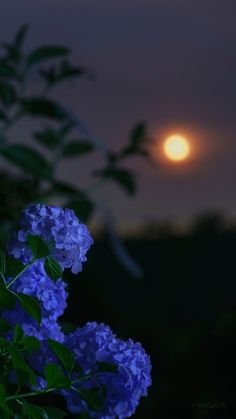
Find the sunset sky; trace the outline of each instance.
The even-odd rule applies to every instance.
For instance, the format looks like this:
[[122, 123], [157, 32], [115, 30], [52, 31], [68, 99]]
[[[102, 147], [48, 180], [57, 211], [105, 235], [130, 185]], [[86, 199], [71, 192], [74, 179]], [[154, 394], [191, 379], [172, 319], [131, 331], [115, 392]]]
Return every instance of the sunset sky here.
[[[1, 41], [9, 41], [16, 30], [26, 21], [31, 25], [27, 46], [50, 43], [61, 43], [70, 46], [76, 63], [91, 67], [97, 75], [97, 82], [79, 81], [77, 85], [61, 90], [61, 96], [80, 116], [95, 134], [107, 144], [118, 149], [125, 142], [130, 128], [138, 121], [145, 120], [157, 143], [156, 154], [160, 163], [137, 160], [131, 164], [140, 179], [140, 190], [135, 200], [128, 198], [116, 188], [105, 189], [100, 196], [109, 201], [119, 222], [132, 223], [161, 219], [187, 220], [198, 213], [208, 210], [219, 210], [231, 216], [236, 216], [236, 114], [236, 0], [21, 0], [2, 0], [0, 8], [0, 29]], [[168, 162], [161, 156], [160, 146], [166, 137], [178, 133], [184, 135], [192, 143], [192, 155], [181, 165]], [[81, 160], [82, 169], [78, 177], [77, 162], [61, 166], [61, 173], [79, 185], [89, 163], [92, 168], [97, 160], [97, 155], [90, 159]]]

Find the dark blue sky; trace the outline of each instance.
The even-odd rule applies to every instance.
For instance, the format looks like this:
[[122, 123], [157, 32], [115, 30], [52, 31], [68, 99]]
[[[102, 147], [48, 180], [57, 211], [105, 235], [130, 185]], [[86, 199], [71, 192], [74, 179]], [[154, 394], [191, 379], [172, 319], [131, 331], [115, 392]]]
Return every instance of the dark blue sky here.
[[[218, 209], [232, 215], [236, 213], [236, 192], [235, 188], [236, 168], [235, 160], [236, 152], [236, 81], [236, 2], [231, 0], [24, 0], [7, 0], [0, 4], [0, 32], [2, 40], [9, 40], [16, 29], [24, 22], [29, 22], [31, 27], [28, 46], [32, 46], [38, 43], [63, 43], [69, 45], [74, 52], [74, 58], [77, 63], [92, 67], [98, 76], [98, 83], [79, 82], [77, 86], [61, 91], [62, 98], [72, 106], [96, 134], [108, 144], [118, 147], [124, 142], [131, 126], [141, 119], [147, 120], [152, 133], [160, 140], [165, 132], [177, 128], [191, 136], [202, 151], [194, 163], [186, 168], [171, 170], [161, 163], [159, 167], [138, 161], [132, 164], [140, 178], [140, 191], [135, 200], [128, 199], [114, 187], [106, 188], [101, 196], [110, 202], [119, 221], [133, 222], [170, 217], [182, 221], [203, 210]], [[78, 173], [78, 162], [61, 167], [61, 173], [80, 185], [89, 163], [87, 159], [82, 165], [82, 170]], [[91, 161], [91, 166], [96, 160], [96, 155]]]

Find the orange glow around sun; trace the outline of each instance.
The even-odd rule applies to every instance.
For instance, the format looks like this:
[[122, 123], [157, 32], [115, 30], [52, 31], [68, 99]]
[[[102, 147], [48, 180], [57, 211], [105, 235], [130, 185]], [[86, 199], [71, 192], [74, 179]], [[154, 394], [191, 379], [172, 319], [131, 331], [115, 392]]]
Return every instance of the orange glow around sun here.
[[166, 157], [173, 162], [181, 162], [187, 159], [188, 159], [190, 152], [190, 144], [188, 140], [183, 136], [178, 134], [176, 134], [168, 137], [164, 142], [163, 147], [163, 151]]

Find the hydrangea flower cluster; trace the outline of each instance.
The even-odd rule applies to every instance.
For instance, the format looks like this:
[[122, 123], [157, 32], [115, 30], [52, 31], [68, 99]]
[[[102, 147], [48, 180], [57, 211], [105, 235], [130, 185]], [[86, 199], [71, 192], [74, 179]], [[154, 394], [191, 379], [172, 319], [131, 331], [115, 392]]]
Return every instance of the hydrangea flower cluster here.
[[67, 268], [71, 268], [72, 273], [76, 274], [82, 270], [82, 262], [87, 261], [86, 254], [93, 241], [93, 240], [86, 226], [80, 223], [73, 210], [39, 204], [32, 204], [21, 213], [19, 225], [13, 234], [8, 246], [9, 253], [18, 259], [21, 259], [25, 264], [32, 258], [31, 251], [27, 243], [27, 238], [28, 234], [39, 236], [49, 244], [51, 248], [51, 255], [60, 265], [62, 269]]
[[[62, 343], [69, 348], [74, 355], [76, 362], [83, 368], [83, 374], [88, 374], [92, 376], [78, 385], [87, 390], [98, 384], [106, 388], [106, 395], [104, 405], [99, 412], [92, 411], [87, 403], [81, 398], [79, 393], [73, 390], [59, 390], [66, 399], [69, 411], [73, 414], [85, 412], [92, 418], [105, 419], [123, 419], [131, 416], [134, 412], [139, 403], [140, 398], [147, 395], [147, 389], [151, 383], [150, 371], [151, 367], [150, 358], [139, 343], [134, 343], [131, 339], [124, 341], [116, 337], [108, 326], [94, 322], [88, 323], [84, 326], [67, 335], [62, 333], [58, 320], [65, 310], [67, 296], [66, 285], [62, 279], [52, 280], [45, 272], [43, 259], [39, 259], [14, 282], [10, 289], [36, 298], [41, 304], [42, 321], [40, 326], [18, 305], [12, 310], [6, 310], [2, 316], [12, 325], [20, 323], [26, 335], [36, 336], [42, 343], [40, 352], [33, 355], [29, 362], [40, 375], [44, 368], [45, 362], [58, 362], [48, 345], [47, 337]], [[27, 234], [39, 236], [48, 243], [52, 257], [59, 263], [62, 268], [70, 268], [74, 274], [82, 270], [82, 264], [86, 259], [86, 253], [93, 241], [86, 226], [80, 223], [73, 211], [39, 204], [30, 206], [23, 211], [20, 218], [19, 228], [15, 230], [9, 245], [9, 253], [26, 264], [33, 258], [27, 242]], [[117, 372], [113, 373], [105, 370], [97, 370], [99, 362], [111, 364], [117, 366]], [[45, 387], [46, 383], [44, 377], [39, 377], [39, 388]], [[76, 381], [82, 372], [73, 372], [71, 378]], [[93, 375], [95, 371], [97, 378]]]
[[[151, 367], [150, 358], [145, 352], [140, 343], [134, 343], [130, 338], [127, 342], [117, 338], [108, 326], [92, 322], [66, 336], [64, 343], [69, 347], [86, 373], [94, 371], [96, 367], [96, 362], [104, 362], [113, 364], [117, 366], [117, 373], [112, 374], [107, 372], [103, 372], [99, 373], [99, 382], [105, 386], [107, 392], [106, 397], [105, 404], [101, 412], [97, 413], [90, 411], [86, 405], [80, 398], [78, 393], [67, 391], [66, 397], [69, 410], [74, 413], [79, 413], [85, 410], [89, 413], [90, 417], [95, 417], [101, 419], [121, 419], [129, 417], [133, 414], [139, 403], [140, 397], [147, 395], [147, 389], [151, 383], [151, 379], [150, 375]], [[94, 380], [86, 381], [86, 388], [94, 387]]]
[[[82, 270], [82, 262], [86, 261], [86, 253], [93, 242], [93, 240], [86, 226], [80, 223], [73, 210], [39, 204], [34, 205], [32, 204], [24, 210], [21, 214], [18, 225], [13, 231], [8, 246], [9, 253], [16, 258], [21, 260], [25, 264], [29, 262], [32, 258], [32, 253], [27, 241], [27, 235], [33, 235], [38, 236], [44, 240], [49, 246], [50, 250], [50, 254], [60, 265], [62, 269], [70, 267], [73, 273], [77, 273]], [[60, 279], [55, 282], [48, 277], [44, 269], [44, 262], [42, 259], [36, 261], [33, 266], [23, 273], [11, 289], [17, 292], [21, 292], [30, 296], [37, 298], [41, 304], [42, 314], [42, 323], [39, 327], [34, 319], [26, 314], [18, 304], [14, 310], [3, 312], [3, 316], [13, 325], [20, 321], [25, 333], [36, 337], [41, 340], [45, 339], [48, 337], [62, 342], [64, 338], [57, 320], [64, 312], [66, 305], [67, 292], [66, 291], [66, 284]]]

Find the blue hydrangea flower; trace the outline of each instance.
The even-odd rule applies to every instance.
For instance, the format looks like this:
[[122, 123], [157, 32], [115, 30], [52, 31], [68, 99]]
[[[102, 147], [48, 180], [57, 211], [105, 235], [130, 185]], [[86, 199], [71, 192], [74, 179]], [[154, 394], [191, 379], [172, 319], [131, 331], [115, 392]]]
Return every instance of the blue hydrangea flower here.
[[32, 266], [23, 273], [11, 287], [14, 291], [23, 293], [33, 297], [37, 299], [41, 303], [42, 311], [42, 317], [48, 318], [50, 320], [57, 320], [64, 312], [67, 306], [67, 302], [66, 302], [68, 295], [66, 291], [66, 283], [61, 279], [54, 281], [47, 275], [44, 269], [43, 262], [42, 260], [37, 260]]
[[38, 260], [27, 270], [23, 273], [11, 287], [14, 291], [26, 294], [35, 298], [40, 302], [42, 318], [42, 322], [40, 326], [38, 326], [35, 320], [31, 317], [18, 305], [12, 310], [6, 310], [3, 315], [13, 327], [18, 322], [21, 324], [25, 334], [34, 336], [41, 340], [46, 339], [49, 337], [56, 340], [62, 341], [64, 337], [57, 320], [63, 313], [68, 304], [66, 302], [68, 294], [66, 291], [66, 284], [60, 279], [54, 281], [47, 276], [44, 269], [42, 260]]
[[[116, 365], [118, 369], [117, 373], [100, 372], [98, 378], [99, 383], [105, 386], [107, 392], [104, 406], [101, 412], [97, 413], [91, 412], [85, 402], [80, 399], [79, 394], [74, 391], [64, 391], [69, 410], [74, 414], [84, 411], [87, 411], [91, 417], [95, 417], [101, 419], [123, 419], [131, 416], [134, 412], [139, 403], [141, 396], [147, 396], [147, 389], [151, 383], [151, 375], [150, 377], [151, 366], [150, 359], [142, 347], [140, 343], [135, 343], [130, 339], [126, 341], [121, 340], [116, 337], [108, 326], [92, 322], [79, 329], [65, 337], [64, 343], [71, 349], [74, 354], [76, 359], [83, 369], [86, 374], [95, 371], [97, 361], [111, 363]], [[87, 388], [96, 386], [97, 384], [93, 378], [85, 382], [84, 386]]]
[[13, 233], [10, 241], [8, 247], [10, 254], [26, 263], [31, 259], [31, 251], [26, 241], [28, 234], [39, 236], [49, 244], [51, 249], [51, 255], [61, 265], [62, 269], [71, 267], [71, 271], [75, 274], [82, 270], [82, 262], [87, 261], [86, 254], [93, 241], [93, 240], [86, 226], [80, 223], [73, 210], [39, 204], [32, 204], [24, 210], [21, 214], [18, 227]]
[[14, 309], [10, 310], [6, 310], [2, 312], [2, 316], [10, 325], [14, 327], [18, 323], [20, 324], [25, 334], [25, 335], [32, 336], [36, 337], [38, 340], [43, 341], [49, 338], [62, 342], [64, 341], [64, 335], [58, 322], [55, 320], [50, 319], [46, 317], [43, 317], [40, 326], [37, 323], [31, 316], [29, 316], [18, 304]]

